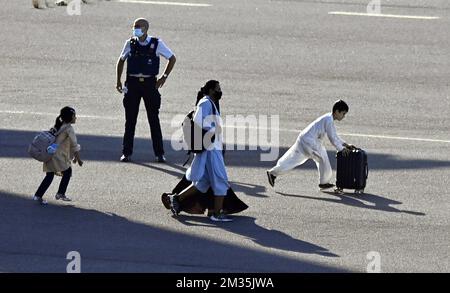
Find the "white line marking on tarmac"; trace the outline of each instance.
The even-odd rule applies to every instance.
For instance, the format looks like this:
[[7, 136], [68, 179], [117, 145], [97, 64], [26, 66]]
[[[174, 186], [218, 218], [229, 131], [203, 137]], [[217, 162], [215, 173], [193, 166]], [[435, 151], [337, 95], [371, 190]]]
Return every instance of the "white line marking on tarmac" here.
[[389, 139], [396, 140], [406, 140], [415, 141], [430, 142], [449, 143], [450, 143], [450, 140], [429, 139], [425, 138], [418, 138], [402, 137], [392, 136], [380, 135], [360, 134], [342, 133], [339, 135], [346, 136], [362, 137], [373, 138]]
[[379, 17], [396, 18], [411, 19], [432, 20], [438, 19], [441, 17], [435, 16], [424, 16], [404, 15], [384, 14], [363, 13], [349, 12], [335, 11], [331, 11], [333, 12], [328, 12], [329, 15], [337, 15], [358, 16]]
[[163, 5], [181, 6], [198, 7], [207, 7], [212, 6], [211, 4], [197, 3], [174, 2], [158, 1], [149, 1], [129, 0], [118, 0], [118, 2], [127, 3], [135, 3], [144, 4]]
[[[0, 110], [0, 113], [5, 114], [22, 114], [29, 115], [48, 116], [54, 116], [56, 117], [54, 113], [35, 112], [23, 111], [14, 111], [4, 110]], [[77, 117], [80, 118], [90, 118], [94, 119], [113, 120], [121, 120], [121, 118], [111, 116], [107, 116], [87, 115], [83, 115], [77, 114]]]
[[[340, 135], [345, 136], [361, 137], [372, 138], [385, 139], [400, 140], [417, 141], [422, 142], [445, 143], [450, 143], [450, 140], [431, 139], [425, 138], [399, 137], [401, 136], [374, 135], [368, 134], [346, 133], [340, 133]], [[53, 117], [56, 114], [52, 113], [36, 112], [20, 111], [0, 110], [0, 114], [30, 115], [49, 116]], [[76, 114], [78, 118], [98, 119], [103, 120], [111, 120], [122, 121], [125, 119], [123, 117], [111, 116], [84, 115]], [[300, 133], [300, 130], [292, 129], [285, 129], [281, 128], [278, 132], [285, 132]], [[160, 120], [161, 124], [171, 125], [173, 123], [170, 121]], [[225, 124], [225, 128], [247, 128], [248, 127], [230, 126], [226, 126]], [[267, 130], [271, 130], [268, 128], [263, 128], [249, 127], [248, 128], [252, 129]]]

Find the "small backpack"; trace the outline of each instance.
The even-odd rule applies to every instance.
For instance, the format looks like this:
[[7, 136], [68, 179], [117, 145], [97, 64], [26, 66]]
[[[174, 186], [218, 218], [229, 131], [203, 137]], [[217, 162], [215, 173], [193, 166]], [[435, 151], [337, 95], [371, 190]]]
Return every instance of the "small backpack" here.
[[51, 145], [55, 143], [57, 136], [66, 128], [62, 126], [58, 131], [53, 128], [48, 131], [42, 131], [36, 135], [31, 143], [28, 147], [28, 152], [31, 157], [41, 162], [47, 162], [51, 160], [53, 155], [48, 152], [47, 150]]

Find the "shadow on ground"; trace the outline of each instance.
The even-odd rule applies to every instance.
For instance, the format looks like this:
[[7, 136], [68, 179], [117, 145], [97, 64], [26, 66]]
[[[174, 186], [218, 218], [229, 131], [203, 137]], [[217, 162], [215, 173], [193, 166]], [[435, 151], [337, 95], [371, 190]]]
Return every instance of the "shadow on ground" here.
[[[0, 270], [8, 272], [65, 272], [68, 261], [65, 257], [69, 251], [78, 251], [81, 255], [83, 272], [333, 272], [342, 270], [299, 259], [290, 258], [232, 244], [228, 244], [220, 239], [212, 240], [193, 235], [168, 230], [152, 225], [134, 222], [118, 215], [80, 208], [70, 205], [55, 205], [41, 206], [22, 195], [0, 190], [0, 232], [2, 241], [0, 243]], [[278, 231], [272, 231], [256, 225], [253, 218], [244, 217], [239, 221], [223, 227], [224, 231], [228, 231], [251, 238], [257, 243], [263, 246], [308, 253], [322, 252], [327, 255], [327, 250], [316, 245], [292, 238]], [[176, 221], [168, 217], [168, 221]]]
[[218, 227], [232, 233], [240, 235], [262, 246], [282, 250], [302, 253], [313, 254], [330, 257], [338, 257], [338, 255], [330, 252], [325, 248], [315, 245], [311, 243], [296, 239], [278, 230], [267, 229], [256, 224], [256, 218], [245, 216], [235, 216], [232, 223], [217, 223], [212, 222], [206, 217], [181, 214], [174, 218], [186, 225], [193, 226]]
[[[84, 159], [94, 161], [107, 161], [118, 162], [121, 153], [122, 137], [87, 135], [80, 134], [77, 139], [82, 146], [82, 154]], [[372, 153], [368, 153], [368, 161], [370, 170], [424, 169], [442, 168], [446, 168], [450, 167], [450, 161], [414, 159], [399, 157], [387, 154]], [[0, 129], [0, 157], [5, 158], [30, 158], [26, 151], [29, 144], [38, 131], [26, 131], [18, 130]], [[225, 160], [227, 166], [269, 168], [275, 165], [276, 161], [261, 161], [261, 154], [267, 153], [260, 150], [250, 151], [251, 150], [241, 151], [226, 151]], [[148, 165], [149, 161], [152, 165], [154, 158], [150, 139], [136, 138], [134, 152], [132, 159], [135, 163]], [[187, 158], [186, 151], [174, 151], [171, 146], [171, 142], [165, 139], [164, 144], [168, 161], [172, 166], [176, 166], [180, 171], [184, 172], [182, 165]], [[298, 168], [309, 169], [315, 169], [316, 167], [313, 161], [309, 161]], [[336, 166], [335, 153], [331, 151], [328, 152], [333, 170]], [[286, 146], [279, 149], [279, 158], [287, 151]]]
[[292, 197], [315, 200], [326, 202], [335, 203], [341, 204], [353, 207], [362, 208], [387, 212], [402, 213], [418, 216], [425, 216], [425, 213], [420, 212], [403, 210], [394, 207], [391, 205], [400, 205], [403, 203], [398, 201], [393, 200], [377, 195], [365, 193], [361, 194], [346, 193], [342, 194], [336, 194], [332, 192], [325, 191], [325, 193], [335, 196], [337, 198], [329, 198], [309, 196], [304, 195], [281, 193], [283, 192], [276, 192], [279, 194], [285, 196]]

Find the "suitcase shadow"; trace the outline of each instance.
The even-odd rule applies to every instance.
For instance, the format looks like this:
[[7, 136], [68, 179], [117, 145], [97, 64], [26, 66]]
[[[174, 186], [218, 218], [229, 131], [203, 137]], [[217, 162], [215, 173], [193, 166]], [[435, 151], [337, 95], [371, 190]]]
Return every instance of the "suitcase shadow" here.
[[280, 192], [275, 192], [284, 196], [293, 197], [316, 200], [327, 202], [342, 204], [354, 207], [380, 211], [400, 213], [404, 213], [416, 216], [425, 216], [426, 214], [422, 212], [404, 210], [393, 207], [392, 205], [401, 205], [402, 202], [397, 201], [386, 198], [378, 195], [366, 193], [362, 194], [347, 193], [339, 194], [329, 191], [323, 191], [324, 193], [335, 196], [337, 199], [329, 198], [309, 196], [293, 194], [289, 194]]
[[286, 233], [276, 230], [265, 228], [256, 224], [256, 218], [245, 216], [233, 216], [234, 221], [230, 223], [221, 223], [213, 222], [208, 218], [204, 216], [195, 216], [182, 214], [172, 218], [177, 220], [181, 223], [188, 226], [196, 226], [205, 227], [220, 228], [229, 232], [240, 235], [260, 245], [265, 247], [301, 253], [311, 254], [315, 254], [327, 257], [340, 257], [325, 248], [302, 240], [296, 239]]

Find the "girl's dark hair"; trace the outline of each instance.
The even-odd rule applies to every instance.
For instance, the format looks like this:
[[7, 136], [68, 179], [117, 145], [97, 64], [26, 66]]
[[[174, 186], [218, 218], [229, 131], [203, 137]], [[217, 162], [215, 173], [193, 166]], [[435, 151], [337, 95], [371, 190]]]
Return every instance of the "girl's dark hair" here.
[[214, 89], [219, 82], [220, 81], [214, 80], [209, 80], [200, 90], [197, 95], [197, 99], [195, 105], [197, 105], [200, 100], [201, 99], [210, 92], [209, 91], [209, 90]]
[[54, 128], [55, 128], [57, 132], [61, 127], [64, 122], [66, 123], [70, 123], [72, 120], [76, 110], [68, 106], [66, 106], [60, 110], [60, 115], [56, 118]]

